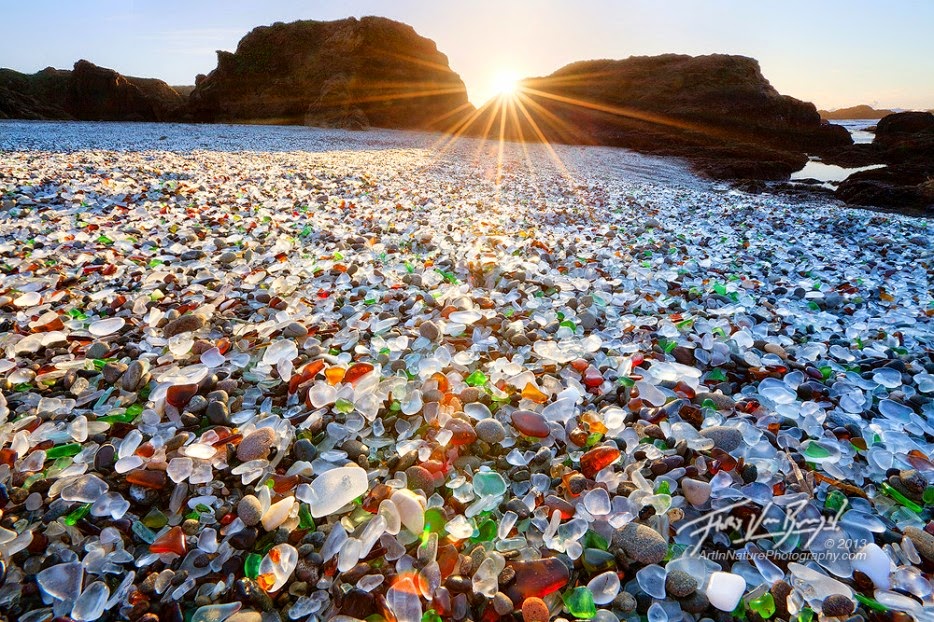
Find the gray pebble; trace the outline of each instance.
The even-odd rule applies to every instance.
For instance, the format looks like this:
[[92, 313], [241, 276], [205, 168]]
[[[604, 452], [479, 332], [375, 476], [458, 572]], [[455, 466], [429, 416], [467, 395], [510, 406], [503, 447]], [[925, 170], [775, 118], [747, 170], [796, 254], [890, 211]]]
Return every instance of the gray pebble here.
[[207, 404], [206, 414], [210, 422], [217, 425], [222, 425], [228, 422], [228, 417], [229, 413], [227, 405], [220, 401], [213, 401]]
[[668, 553], [668, 545], [664, 538], [655, 530], [645, 525], [637, 523], [629, 523], [614, 534], [614, 539], [623, 549], [627, 556], [636, 561], [645, 564], [653, 564], [661, 562]]
[[308, 332], [307, 328], [298, 322], [291, 322], [282, 331], [283, 336], [289, 338], [301, 338], [307, 336]]
[[240, 500], [237, 506], [237, 514], [241, 521], [248, 526], [253, 526], [259, 523], [263, 514], [263, 508], [258, 498], [253, 495], [247, 495]]
[[506, 435], [504, 425], [497, 420], [492, 418], [488, 418], [478, 421], [474, 428], [479, 439], [492, 445], [503, 441]]
[[295, 442], [292, 447], [292, 453], [295, 459], [299, 461], [306, 461], [310, 462], [316, 458], [318, 453], [314, 444], [309, 439], [305, 438]]
[[584, 311], [583, 313], [579, 314], [578, 319], [581, 327], [586, 330], [591, 330], [595, 328], [597, 324], [597, 317], [592, 313], [588, 311]]
[[105, 381], [110, 384], [115, 384], [121, 377], [128, 367], [126, 364], [118, 362], [110, 362], [104, 365], [102, 372], [102, 376]]
[[736, 428], [724, 426], [714, 426], [700, 431], [700, 435], [705, 437], [714, 441], [715, 446], [723, 451], [730, 452], [738, 448], [743, 442], [743, 437], [741, 432]]
[[85, 353], [86, 358], [93, 359], [100, 359], [106, 356], [110, 349], [108, 345], [102, 342], [98, 341], [91, 344], [87, 349]]
[[121, 383], [124, 389], [128, 391], [132, 391], [136, 390], [146, 370], [146, 368], [144, 364], [138, 361], [132, 361], [128, 366], [121, 379]]
[[696, 590], [697, 586], [697, 580], [689, 573], [679, 570], [675, 570], [668, 573], [665, 583], [667, 593], [677, 598], [682, 598], [688, 596]]

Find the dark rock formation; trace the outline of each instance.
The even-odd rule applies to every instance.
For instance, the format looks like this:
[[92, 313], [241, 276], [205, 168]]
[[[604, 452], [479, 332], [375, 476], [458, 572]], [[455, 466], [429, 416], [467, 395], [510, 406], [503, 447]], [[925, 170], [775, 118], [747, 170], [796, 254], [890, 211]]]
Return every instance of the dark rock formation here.
[[934, 195], [931, 191], [931, 172], [922, 168], [897, 166], [855, 173], [840, 184], [835, 193], [836, 198], [853, 205], [894, 209], [901, 212], [930, 214], [934, 204]]
[[99, 67], [87, 61], [81, 60], [76, 63], [71, 77], [66, 108], [75, 118], [83, 120], [121, 120], [162, 121], [170, 118], [184, 103], [180, 95], [164, 82], [156, 79], [126, 77], [111, 69]]
[[893, 114], [893, 110], [881, 109], [876, 109], [868, 105], [859, 105], [851, 107], [843, 108], [830, 111], [824, 110], [819, 110], [820, 117], [827, 120], [845, 120], [868, 119], [880, 119], [888, 115]]
[[37, 120], [42, 119], [70, 119], [74, 117], [64, 109], [68, 91], [71, 72], [48, 67], [34, 74], [25, 74], [9, 69], [0, 69], [0, 118], [9, 118]]
[[101, 120], [112, 121], [163, 121], [176, 117], [184, 103], [183, 98], [163, 81], [159, 80], [124, 76], [111, 69], [99, 67], [85, 60], [79, 60], [71, 71], [48, 68], [30, 75], [7, 69], [0, 70], [0, 118]]
[[929, 139], [934, 133], [934, 114], [927, 112], [904, 112], [889, 115], [881, 119], [876, 127], [876, 141], [883, 147], [890, 146], [910, 141], [915, 141]]
[[934, 205], [934, 114], [923, 112], [905, 112], [889, 115], [879, 121], [874, 142], [870, 145], [860, 145], [861, 149], [849, 149], [831, 159], [836, 162], [846, 161], [849, 165], [886, 164], [886, 168], [856, 173], [840, 184], [836, 192], [837, 197], [851, 204], [921, 211], [930, 214]]
[[506, 138], [618, 146], [665, 155], [689, 157], [696, 169], [712, 177], [724, 179], [782, 179], [803, 166], [808, 155], [853, 143], [846, 129], [822, 122], [814, 105], [779, 94], [762, 75], [756, 60], [744, 57], [724, 55], [699, 56], [665, 55], [653, 57], [634, 57], [624, 60], [601, 60], [573, 63], [546, 77], [523, 80], [515, 102], [505, 98], [488, 103], [462, 131], [472, 134], [498, 134], [499, 117], [505, 114], [504, 133]]
[[372, 126], [392, 128], [442, 128], [456, 116], [471, 111], [463, 81], [449, 68], [446, 56], [438, 51], [434, 42], [417, 34], [410, 26], [381, 17], [364, 17], [325, 22], [307, 20], [255, 28], [242, 39], [234, 53], [218, 51], [218, 67], [207, 76], [199, 76], [188, 101], [192, 117], [195, 121], [303, 124], [351, 128]]

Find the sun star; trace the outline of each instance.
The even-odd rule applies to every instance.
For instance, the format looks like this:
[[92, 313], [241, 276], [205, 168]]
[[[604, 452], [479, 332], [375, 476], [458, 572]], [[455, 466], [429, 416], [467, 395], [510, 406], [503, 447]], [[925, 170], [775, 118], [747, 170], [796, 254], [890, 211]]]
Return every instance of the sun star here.
[[504, 97], [514, 95], [517, 91], [519, 84], [519, 77], [516, 73], [509, 70], [502, 70], [494, 75], [491, 83], [493, 90], [497, 96]]

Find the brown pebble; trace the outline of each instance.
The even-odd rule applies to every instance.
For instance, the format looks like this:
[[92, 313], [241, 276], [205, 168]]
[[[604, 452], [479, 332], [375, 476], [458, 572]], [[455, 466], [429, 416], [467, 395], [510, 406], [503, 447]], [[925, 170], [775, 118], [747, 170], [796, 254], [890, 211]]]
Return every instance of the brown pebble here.
[[776, 606], [776, 614], [783, 618], [787, 618], [789, 614], [787, 607], [787, 598], [793, 591], [791, 585], [781, 579], [773, 584], [770, 591]]
[[833, 594], [824, 599], [822, 606], [822, 612], [825, 616], [834, 617], [841, 617], [850, 615], [854, 611], [855, 607], [853, 601], [847, 596], [840, 594]]
[[268, 427], [258, 429], [244, 437], [237, 449], [236, 456], [242, 462], [246, 462], [259, 459], [265, 459], [269, 454], [271, 447], [276, 439], [275, 431]]
[[541, 598], [535, 597], [529, 597], [524, 600], [521, 610], [524, 622], [547, 622], [550, 618], [550, 614], [547, 606]]
[[911, 540], [920, 555], [929, 561], [934, 562], [934, 536], [926, 531], [913, 527], [906, 527], [904, 530], [904, 535]]
[[163, 333], [164, 337], [169, 338], [173, 336], [187, 332], [192, 332], [201, 329], [205, 324], [205, 320], [201, 315], [193, 314], [187, 314], [167, 323], [163, 329]]
[[498, 582], [500, 586], [506, 586], [510, 584], [515, 578], [516, 573], [514, 568], [511, 566], [506, 566], [500, 573], [498, 578]]

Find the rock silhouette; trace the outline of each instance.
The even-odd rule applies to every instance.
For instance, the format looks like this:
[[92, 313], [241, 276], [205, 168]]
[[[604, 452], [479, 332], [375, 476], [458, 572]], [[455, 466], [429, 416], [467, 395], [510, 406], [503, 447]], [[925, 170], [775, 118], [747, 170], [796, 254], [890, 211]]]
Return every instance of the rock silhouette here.
[[888, 115], [893, 114], [893, 110], [881, 109], [876, 109], [868, 105], [863, 104], [855, 106], [837, 109], [832, 111], [823, 110], [819, 110], [821, 118], [829, 120], [843, 120], [866, 119], [880, 119]]
[[177, 117], [184, 104], [182, 97], [162, 80], [125, 76], [111, 69], [100, 67], [86, 60], [78, 60], [71, 71], [46, 68], [34, 74], [25, 74], [7, 69], [0, 70], [0, 118], [51, 119], [69, 119], [95, 121], [166, 121]]
[[204, 122], [238, 122], [296, 124], [349, 128], [377, 127], [415, 129], [440, 127], [447, 118], [472, 111], [463, 82], [449, 67], [447, 59], [430, 39], [421, 36], [410, 26], [381, 17], [364, 17], [325, 22], [307, 20], [255, 28], [240, 41], [234, 53], [218, 51], [218, 67], [208, 75], [199, 77], [188, 102], [193, 120]]

